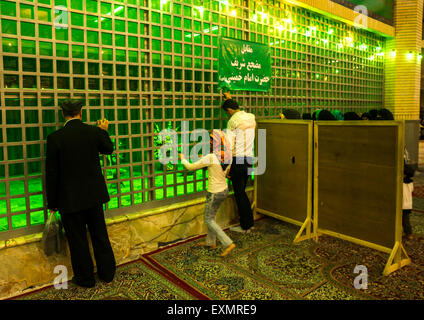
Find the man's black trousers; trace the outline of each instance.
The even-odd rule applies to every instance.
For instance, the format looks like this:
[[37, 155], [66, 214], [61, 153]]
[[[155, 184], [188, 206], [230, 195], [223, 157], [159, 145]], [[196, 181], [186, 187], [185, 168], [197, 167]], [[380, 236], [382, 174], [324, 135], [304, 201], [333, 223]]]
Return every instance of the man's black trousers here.
[[69, 246], [71, 255], [71, 259], [74, 275], [74, 280], [81, 285], [94, 285], [94, 268], [89, 249], [89, 244], [87, 236], [87, 226], [89, 231], [91, 240], [99, 278], [107, 282], [113, 281], [116, 269], [116, 264], [114, 254], [109, 239], [106, 227], [104, 214], [102, 205], [97, 206], [80, 212], [61, 214], [62, 220]]
[[240, 220], [240, 225], [243, 230], [249, 230], [253, 225], [253, 213], [251, 207], [250, 201], [245, 191], [246, 186], [248, 178], [248, 169], [251, 165], [245, 162], [240, 164], [237, 164], [236, 158], [233, 158], [233, 163], [232, 163], [229, 175], [233, 186], [234, 194], [238, 209]]

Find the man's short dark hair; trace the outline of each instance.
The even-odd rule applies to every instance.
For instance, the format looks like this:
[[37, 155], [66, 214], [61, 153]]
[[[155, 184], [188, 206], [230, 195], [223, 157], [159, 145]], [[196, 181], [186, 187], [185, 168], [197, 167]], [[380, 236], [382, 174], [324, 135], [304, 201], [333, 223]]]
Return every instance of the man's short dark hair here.
[[65, 117], [73, 117], [77, 115], [81, 110], [82, 106], [82, 102], [78, 101], [66, 100], [61, 104], [61, 108]]
[[238, 104], [235, 100], [231, 99], [226, 99], [222, 105], [222, 107], [226, 112], [229, 108], [230, 109], [236, 110], [239, 109], [239, 105]]
[[413, 177], [415, 173], [415, 169], [409, 164], [405, 164], [404, 167], [404, 175], [409, 178], [412, 178]]
[[283, 115], [284, 115], [286, 119], [301, 119], [301, 116], [299, 112], [295, 109], [290, 108], [283, 111]]

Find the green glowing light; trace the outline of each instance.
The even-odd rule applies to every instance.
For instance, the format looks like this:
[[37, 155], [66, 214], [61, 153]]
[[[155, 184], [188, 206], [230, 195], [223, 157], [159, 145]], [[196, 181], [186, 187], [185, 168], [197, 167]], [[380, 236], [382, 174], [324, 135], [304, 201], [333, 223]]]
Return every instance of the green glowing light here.
[[[131, 178], [131, 173], [137, 172], [136, 170], [130, 171], [129, 168], [107, 169], [106, 174], [108, 180], [115, 180], [115, 182], [107, 181], [108, 189], [112, 197], [111, 201], [107, 207], [110, 209], [115, 209], [119, 207], [123, 207], [147, 201], [156, 200], [193, 193], [203, 190], [204, 186], [204, 181], [197, 181], [204, 178], [205, 172], [200, 170], [193, 173], [184, 172], [184, 173], [179, 172], [166, 175], [165, 173], [168, 172], [178, 170], [178, 171], [182, 170], [181, 165], [163, 164], [159, 163], [159, 160], [164, 157], [163, 151], [158, 150], [158, 147], [173, 141], [171, 137], [158, 138], [157, 134], [161, 128], [155, 126], [154, 131], [156, 135], [154, 139], [154, 146], [155, 148], [153, 156], [155, 162], [153, 171], [160, 175], [152, 179], [142, 179], [142, 171], [138, 174], [138, 179]], [[10, 194], [15, 196], [7, 200], [0, 200], [0, 215], [5, 212], [10, 208], [14, 214], [12, 219], [9, 217], [0, 217], [0, 231], [18, 228], [28, 227], [29, 225], [40, 224], [44, 224], [44, 206], [43, 197], [39, 194], [30, 194], [32, 193], [42, 191], [42, 186], [41, 179], [35, 183], [25, 186], [22, 181], [21, 185], [12, 185], [13, 181], [9, 182], [0, 183], [0, 197], [5, 197], [6, 193], [6, 190], [10, 191]], [[281, 32], [285, 29], [293, 34], [299, 31], [299, 35], [305, 34], [307, 37], [311, 37], [313, 31], [316, 31], [317, 37], [312, 40], [307, 42], [313, 45], [313, 41], [323, 46], [329, 44], [329, 39], [332, 40], [331, 49], [334, 49], [333, 44], [341, 38], [340, 43], [334, 45], [340, 50], [345, 47], [345, 51], [349, 51], [349, 47], [356, 47], [362, 50], [369, 50], [370, 54], [364, 55], [370, 60], [378, 59], [379, 56], [383, 56], [384, 54], [382, 47], [376, 45], [371, 41], [366, 44], [360, 44], [364, 40], [354, 43], [354, 37], [357, 42], [357, 34], [355, 33], [355, 37], [349, 32], [343, 31], [336, 26], [336, 29], [328, 28], [326, 34], [325, 29], [319, 28], [320, 31], [324, 31], [322, 35], [318, 33], [318, 29], [316, 26], [310, 26], [306, 30], [302, 28], [299, 21], [299, 29], [295, 26], [298, 18], [294, 13], [292, 20], [290, 11], [285, 11], [285, 18], [275, 22], [275, 25], [268, 25], [266, 28], [268, 33], [272, 33], [278, 30]], [[181, 1], [181, 0], [176, 1], [162, 0], [151, 0], [152, 5], [156, 11], [152, 11], [152, 21], [157, 24], [161, 22], [161, 13], [156, 12], [159, 8], [159, 3], [162, 8], [166, 7], [170, 8], [166, 10], [169, 14], [173, 9], [177, 15], [181, 16], [182, 7], [184, 10], [184, 16], [189, 17], [193, 10], [196, 11], [194, 15], [198, 18], [200, 14], [202, 20], [204, 15], [207, 15], [206, 19], [214, 22], [215, 26], [209, 23], [205, 23], [204, 33], [212, 33], [217, 36], [222, 31], [216, 32], [212, 32], [222, 28], [215, 25], [217, 24], [224, 25], [227, 23], [225, 22], [219, 22], [222, 17], [224, 21], [228, 18], [217, 15], [216, 19], [210, 11], [212, 9], [209, 4], [201, 5], [206, 2], [198, 0], [194, 1], [188, 0]], [[31, 54], [35, 55], [36, 48], [35, 41], [27, 40], [22, 40], [22, 49], [18, 48], [18, 43], [16, 39], [12, 38], [4, 38], [2, 43], [4, 52], [13, 53], [17, 54], [19, 49], [25, 54]], [[314, 76], [318, 81], [315, 82], [332, 81], [333, 77], [337, 79], [340, 77], [334, 75], [334, 73], [339, 74], [341, 70], [328, 67], [325, 71], [317, 68], [308, 72], [312, 72], [312, 80]], [[176, 37], [178, 41], [185, 37], [194, 40], [199, 40], [198, 44], [202, 44], [202, 39], [203, 37], [200, 32], [202, 28], [202, 22], [199, 22], [199, 28], [190, 28], [193, 21], [189, 23], [189, 27], [187, 32], [176, 30]], [[219, 8], [227, 6], [225, 10], [220, 13], [226, 12], [224, 13], [229, 17], [237, 17], [237, 11], [235, 8], [234, 3], [240, 6], [243, 1], [217, 0], [219, 1], [212, 1], [214, 4], [219, 3]], [[87, 27], [99, 28], [105, 26], [104, 21], [110, 21], [107, 30], [112, 30], [110, 28], [119, 22], [123, 22], [123, 20], [117, 20], [115, 21], [105, 17], [101, 17], [100, 21], [103, 22], [98, 24], [97, 15], [93, 15], [89, 22], [87, 19]], [[110, 37], [110, 43], [108, 43], [103, 39], [103, 35], [101, 32], [97, 35], [97, 31], [87, 31], [90, 33], [86, 35], [89, 43], [95, 44], [112, 45], [112, 33], [107, 33]], [[101, 12], [103, 16], [111, 16], [115, 15], [120, 17], [125, 18], [125, 10], [128, 9], [124, 6], [120, 6], [113, 4], [113, 10], [110, 4], [107, 11]], [[257, 11], [252, 15], [252, 11], [248, 14], [251, 15], [251, 20], [256, 23], [258, 20], [258, 15], [260, 15], [262, 22], [268, 20], [269, 23], [274, 14], [273, 9], [266, 13], [262, 9], [261, 12]], [[3, 0], [0, 5], [2, 9], [6, 6], [12, 6], [7, 10], [2, 10], [3, 16], [12, 16], [16, 18], [16, 5], [10, 0]], [[16, 21], [9, 20], [5, 20], [5, 22], [2, 21], [2, 30], [4, 34], [11, 34], [16, 36]], [[32, 6], [30, 6], [23, 4], [19, 9], [18, 14], [21, 13], [21, 18], [30, 19], [36, 18], [33, 11], [29, 12], [24, 12], [25, 7], [30, 7], [32, 11]], [[182, 19], [177, 17], [172, 18], [171, 15], [165, 15], [163, 19], [167, 16], [166, 21], [170, 22], [165, 24], [171, 28], [163, 28], [167, 30], [166, 39], [171, 40], [172, 38], [172, 33], [171, 21], [175, 18]], [[119, 147], [123, 150], [128, 149], [131, 142], [131, 138], [119, 138]], [[101, 46], [100, 48], [103, 58], [108, 57], [108, 60], [113, 61], [113, 49], [105, 48], [103, 53]], [[169, 50], [165, 49], [165, 43], [162, 43], [162, 47], [159, 39], [159, 46], [155, 48], [155, 41], [152, 46], [155, 51], [164, 51], [169, 52]], [[114, 158], [114, 163], [110, 163], [110, 165], [116, 165], [118, 159], [122, 164], [124, 161], [129, 161], [129, 157], [123, 157], [119, 156]], [[87, 10], [95, 14], [97, 13], [99, 7], [97, 7], [97, 1], [91, 0], [88, 2], [93, 2], [95, 9], [89, 9], [89, 5], [87, 3]], [[409, 60], [415, 59], [415, 52], [410, 51], [409, 53], [402, 51], [401, 56], [406, 55]], [[135, 4], [141, 2], [150, 2], [148, 1], [127, 0], [127, 1], [117, 0], [116, 2]], [[137, 38], [135, 38], [135, 44], [130, 43], [128, 37], [128, 45], [130, 48], [139, 49]], [[52, 17], [40, 18], [40, 10], [47, 9], [39, 7], [38, 10], [38, 19], [49, 22]], [[329, 63], [326, 67], [335, 66], [344, 68], [344, 63], [337, 64], [335, 60], [333, 60], [333, 64]], [[295, 72], [297, 73], [288, 73], [299, 79], [300, 79], [302, 75], [306, 78], [305, 73]], [[153, 36], [156, 38], [161, 36], [161, 27], [156, 27], [158, 31], [156, 35], [153, 29]], [[387, 51], [387, 56], [396, 57], [396, 50], [391, 51]], [[206, 45], [206, 38], [209, 45], [210, 45], [212, 41], [210, 35], [205, 35], [205, 43]], [[38, 131], [38, 128], [31, 128], [26, 129], [36, 129], [37, 137], [30, 141], [37, 141], [40, 139]], [[285, 44], [285, 40], [275, 41], [269, 43], [272, 45], [278, 45], [280, 42]], [[131, 12], [131, 19], [137, 19], [137, 8], [130, 8], [135, 10], [135, 17]], [[68, 44], [55, 44], [61, 46], [65, 45], [65, 49], [61, 49], [59, 50], [68, 52]], [[258, 35], [257, 39], [255, 34], [254, 41], [264, 41], [263, 37]], [[181, 28], [181, 21], [175, 20], [175, 25], [177, 28]], [[75, 37], [81, 45], [84, 41], [84, 37]], [[261, 29], [258, 33], [265, 33], [264, 28], [265, 23], [260, 25]], [[12, 60], [10, 59], [15, 57], [6, 57], [6, 61], [10, 61], [11, 68], [13, 68]], [[125, 34], [124, 39], [119, 45], [121, 47], [125, 47]], [[154, 191], [145, 192], [142, 190], [147, 190], [151, 187], [155, 187]], [[215, 52], [212, 54], [209, 46], [208, 57], [214, 56]], [[342, 75], [344, 76], [349, 73], [346, 69], [340, 69], [343, 70]], [[180, 52], [176, 52], [180, 55], [176, 57], [181, 59], [182, 50], [180, 45]], [[22, 155], [26, 151], [20, 151], [20, 156], [15, 159], [22, 159]], [[422, 54], [417, 54], [417, 58], [420, 62], [422, 59]], [[83, 7], [83, 0], [76, 0], [71, 2], [81, 2], [81, 8]], [[140, 28], [142, 27], [143, 33], [148, 24], [143, 24]], [[192, 8], [188, 6], [181, 5], [180, 3], [189, 4], [193, 4]], [[313, 74], [313, 72], [323, 72], [322, 79], [319, 74]], [[130, 33], [137, 34], [137, 23], [135, 23], [135, 31]], [[10, 161], [12, 153], [12, 152], [8, 151], [7, 154]], [[118, 177], [128, 179], [128, 181], [119, 181]], [[37, 28], [37, 24], [35, 24], [37, 30], [41, 33], [43, 27]], [[326, 46], [325, 50], [314, 48], [323, 52], [329, 51]], [[46, 1], [50, 4], [50, 0], [39, 0], [42, 4]], [[344, 51], [335, 53], [338, 58]], [[38, 117], [35, 120], [28, 123], [38, 123]], [[26, 195], [25, 189], [28, 188], [30, 195]], [[56, 0], [56, 2], [66, 3], [64, 0]], [[47, 33], [47, 39], [51, 39], [51, 34]], [[68, 53], [67, 53], [61, 57], [69, 58]], [[66, 86], [69, 90], [69, 79], [68, 84], [63, 86], [64, 90]], [[241, 29], [242, 23], [239, 18], [240, 25], [237, 29]], [[30, 151], [35, 152], [28, 149], [27, 150], [26, 154], [30, 155]], [[57, 40], [68, 40], [68, 34], [65, 38]], [[3, 156], [0, 152], [0, 160], [4, 160]], [[45, 27], [47, 31], [51, 32], [50, 27]], [[20, 32], [26, 28], [21, 25]], [[146, 10], [141, 10], [143, 17]], [[335, 35], [334, 39], [329, 37], [329, 35]], [[17, 82], [19, 84], [19, 76], [16, 76]], [[28, 138], [30, 135], [27, 130], [26, 137]], [[210, 62], [208, 59], [209, 67], [205, 69], [210, 69]], [[203, 115], [201, 114], [198, 119], [201, 120]], [[71, 43], [69, 47], [73, 49], [73, 45]], [[330, 73], [328, 77], [323, 73]], [[341, 77], [340, 81], [344, 81], [344, 77]], [[139, 145], [143, 143], [141, 138], [141, 142], [137, 142]], [[240, 9], [239, 14], [245, 11]], [[27, 216], [30, 215], [30, 219], [27, 221]], [[58, 36], [59, 29], [55, 31]], [[77, 26], [84, 26], [84, 20], [81, 25]], [[0, 176], [1, 172], [2, 165], [0, 165]], [[74, 40], [74, 36], [72, 32], [72, 40]], [[381, 42], [377, 44], [385, 46]], [[375, 48], [375, 52], [371, 52], [373, 48]], [[191, 48], [189, 55], [191, 56], [192, 53]], [[284, 55], [286, 58], [286, 52], [284, 49]], [[184, 112], [184, 108], [180, 108], [182, 112]], [[186, 54], [184, 45], [183, 43], [184, 50], [184, 54]], [[107, 75], [113, 76], [113, 70], [112, 73]], [[100, 86], [96, 85], [97, 91]], [[162, 90], [159, 86], [157, 91]], [[2, 138], [0, 129], [0, 140]], [[133, 140], [132, 145], [134, 146], [135, 142]], [[36, 2], [31, 0], [30, 0], [27, 2]], [[272, 1], [262, 1], [267, 3]], [[200, 6], [194, 6], [194, 4], [198, 4]], [[128, 30], [130, 30], [130, 25], [128, 25]], [[168, 42], [170, 47], [172, 42]], [[42, 151], [38, 150], [38, 155]], [[9, 173], [13, 171], [9, 168]], [[133, 193], [131, 197], [128, 193]], [[76, 8], [78, 11], [83, 9]], [[362, 62], [363, 57], [359, 58]], [[68, 68], [68, 72], [64, 71], [69, 74], [69, 66]], [[125, 162], [126, 164], [130, 165], [129, 162]], [[122, 35], [118, 35], [117, 37], [122, 37]], [[69, 51], [73, 54], [75, 51]], [[161, 58], [159, 54], [159, 63]], [[191, 66], [191, 57], [189, 63]], [[32, 70], [23, 70], [27, 72]], [[182, 92], [180, 87], [180, 88], [178, 92]], [[7, 128], [11, 130], [16, 128]], [[23, 173], [23, 164], [22, 166], [22, 175]], [[25, 214], [29, 209], [31, 211]], [[9, 76], [10, 77], [16, 77], [13, 75]], [[184, 77], [181, 75], [180, 80]], [[259, 8], [263, 5], [259, 4]], [[205, 14], [205, 6], [207, 10]], [[130, 14], [128, 10], [128, 18]], [[117, 29], [114, 31], [122, 31]], [[78, 34], [76, 30], [74, 34]], [[30, 45], [33, 41], [34, 45]], [[88, 50], [87, 54], [91, 54]], [[353, 67], [358, 69], [361, 67]], [[172, 74], [168, 79], [172, 78]], [[23, 175], [20, 179], [24, 179]], [[173, 185], [177, 182], [177, 186]], [[288, 41], [290, 46], [291, 41]], [[84, 51], [81, 52], [84, 56]], [[297, 57], [301, 56], [301, 54], [296, 56]], [[171, 90], [174, 87], [170, 86]], [[25, 112], [25, 117], [28, 117]], [[188, 180], [192, 183], [187, 183]], [[8, 188], [5, 187], [8, 183]], [[239, 31], [241, 36], [243, 34]], [[291, 53], [295, 56], [293, 51]], [[36, 60], [34, 58], [34, 65]], [[177, 92], [177, 85], [175, 88]], [[41, 210], [34, 212], [34, 210]], [[73, 13], [76, 15], [79, 13]], [[88, 25], [90, 21], [91, 25]], [[123, 25], [125, 27], [125, 21]], [[32, 38], [35, 35], [31, 35]], [[295, 39], [295, 36], [291, 37]], [[326, 36], [328, 39], [324, 39]], [[145, 49], [143, 43], [143, 49]], [[276, 50], [280, 50], [278, 47]], [[331, 52], [332, 55], [335, 52]], [[197, 57], [197, 54], [193, 55]], [[290, 58], [294, 58], [291, 55]], [[171, 63], [168, 65], [172, 65], [172, 61]], [[17, 69], [12, 71], [18, 71]], [[52, 68], [47, 70], [53, 70]], [[210, 74], [208, 78], [211, 78]], [[160, 76], [156, 77], [160, 79]], [[29, 86], [24, 88], [30, 88]], [[44, 118], [44, 112], [43, 114], [43, 120]], [[155, 189], [159, 187], [161, 189]], [[46, 71], [40, 71], [43, 72], [48, 72]], [[138, 74], [138, 70], [137, 72], [136, 77]], [[181, 118], [184, 117], [182, 114]], [[132, 156], [135, 157], [134, 153]], [[184, 55], [182, 59], [184, 60]], [[48, 71], [50, 73], [53, 71]], [[4, 65], [8, 64], [3, 63]], [[82, 18], [81, 14], [79, 14]], [[74, 19], [72, 19], [73, 23]], [[333, 76], [331, 76], [332, 72]], [[136, 193], [132, 192], [136, 191]], [[185, 20], [184, 25], [185, 27]], [[233, 35], [234, 37], [234, 30]], [[197, 81], [197, 74], [196, 79]], [[75, 88], [75, 81], [74, 86]], [[197, 93], [197, 86], [196, 91]]]
[[198, 8], [197, 6], [197, 10], [199, 11], [201, 17], [203, 18], [204, 11], [204, 7], [203, 6], [199, 6]]
[[120, 6], [118, 7], [114, 10], [114, 13], [116, 14], [124, 9], [124, 6]]
[[411, 50], [408, 54], [407, 52], [407, 58], [408, 60], [412, 60], [413, 58], [413, 53]]

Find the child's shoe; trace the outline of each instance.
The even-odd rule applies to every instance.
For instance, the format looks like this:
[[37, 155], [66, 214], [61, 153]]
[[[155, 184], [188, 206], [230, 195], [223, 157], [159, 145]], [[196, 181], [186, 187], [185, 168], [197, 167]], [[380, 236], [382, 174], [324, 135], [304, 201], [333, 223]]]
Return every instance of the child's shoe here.
[[236, 246], [233, 242], [232, 244], [225, 249], [221, 255], [223, 257], [227, 256]]

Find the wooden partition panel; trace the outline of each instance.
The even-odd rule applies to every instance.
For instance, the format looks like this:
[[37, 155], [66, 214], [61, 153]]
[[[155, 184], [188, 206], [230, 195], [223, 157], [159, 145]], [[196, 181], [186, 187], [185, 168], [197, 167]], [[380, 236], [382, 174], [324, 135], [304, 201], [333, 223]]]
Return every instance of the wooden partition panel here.
[[312, 121], [294, 120], [263, 120], [258, 122], [258, 129], [266, 129], [266, 169], [264, 173], [255, 177], [256, 192], [255, 196], [256, 210], [261, 213], [270, 215], [276, 218], [300, 225], [304, 223], [306, 218], [311, 216], [312, 210], [312, 136], [313, 132], [312, 127]]
[[353, 121], [349, 122], [315, 121], [314, 184], [315, 209], [314, 214], [318, 216], [318, 233], [331, 232], [335, 235], [347, 236], [354, 241], [389, 253], [401, 236], [398, 229], [401, 228], [401, 216], [403, 157], [403, 141], [404, 127], [402, 122], [392, 121]]

